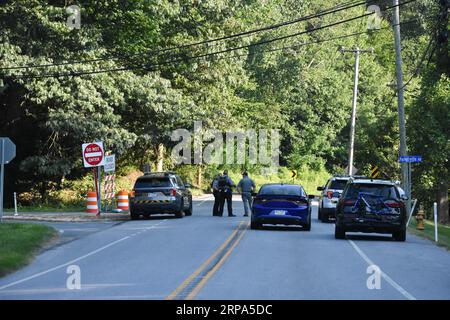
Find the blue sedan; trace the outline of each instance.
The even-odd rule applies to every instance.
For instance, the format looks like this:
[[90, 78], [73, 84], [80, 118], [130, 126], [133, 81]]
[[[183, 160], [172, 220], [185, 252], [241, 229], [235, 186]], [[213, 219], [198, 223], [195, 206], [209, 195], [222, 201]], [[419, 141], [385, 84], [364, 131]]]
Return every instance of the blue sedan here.
[[305, 192], [302, 186], [291, 184], [265, 184], [260, 189], [253, 200], [251, 222], [251, 229], [259, 229], [264, 224], [300, 225], [308, 232], [311, 228], [311, 207], [309, 202], [314, 196], [308, 196]]

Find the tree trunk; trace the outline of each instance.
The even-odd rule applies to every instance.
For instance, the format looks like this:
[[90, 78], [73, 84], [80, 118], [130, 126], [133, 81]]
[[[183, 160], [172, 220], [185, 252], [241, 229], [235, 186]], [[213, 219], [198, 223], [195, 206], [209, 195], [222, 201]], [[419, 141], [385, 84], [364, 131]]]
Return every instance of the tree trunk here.
[[449, 186], [448, 181], [444, 181], [439, 182], [438, 193], [438, 209], [439, 219], [441, 223], [446, 224], [449, 222], [449, 207], [448, 190]]
[[163, 171], [164, 153], [164, 145], [162, 144], [158, 144], [157, 151], [157, 170], [158, 172], [162, 172]]
[[197, 173], [197, 187], [200, 188], [202, 187], [202, 165], [198, 165], [197, 170], [198, 168]]

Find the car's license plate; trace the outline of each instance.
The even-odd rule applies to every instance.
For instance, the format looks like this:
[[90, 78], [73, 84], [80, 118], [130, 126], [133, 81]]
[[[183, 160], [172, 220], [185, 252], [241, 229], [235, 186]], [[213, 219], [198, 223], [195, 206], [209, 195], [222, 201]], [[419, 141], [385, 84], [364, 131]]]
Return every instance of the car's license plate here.
[[159, 196], [155, 193], [148, 193], [147, 196], [150, 197], [154, 197]]
[[274, 210], [273, 213], [275, 215], [285, 215], [286, 213], [286, 211], [284, 210]]

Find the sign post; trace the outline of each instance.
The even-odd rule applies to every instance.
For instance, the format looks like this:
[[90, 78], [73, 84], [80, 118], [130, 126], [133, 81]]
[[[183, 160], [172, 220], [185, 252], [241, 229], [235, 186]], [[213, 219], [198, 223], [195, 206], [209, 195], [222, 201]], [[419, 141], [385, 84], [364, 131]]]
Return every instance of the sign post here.
[[16, 147], [14, 143], [10, 139], [6, 137], [0, 137], [0, 171], [1, 169], [0, 176], [0, 222], [2, 221], [3, 213], [3, 205], [4, 183], [4, 173], [5, 169], [4, 165], [9, 163], [13, 159], [15, 158], [16, 154]]
[[422, 161], [422, 156], [420, 155], [415, 155], [411, 156], [400, 156], [399, 158], [399, 162], [402, 163], [407, 163], [407, 173], [406, 177], [407, 181], [404, 181], [404, 186], [406, 186], [405, 191], [408, 197], [407, 204], [408, 215], [409, 214], [411, 214], [411, 205], [412, 183], [412, 168], [411, 163], [423, 162]]
[[105, 155], [103, 146], [103, 142], [96, 142], [92, 143], [88, 143], [82, 144], [82, 148], [83, 162], [85, 168], [93, 168], [94, 181], [95, 185], [95, 190], [96, 190], [99, 212], [100, 214], [101, 202], [101, 194], [100, 196], [101, 188], [101, 172], [99, 168], [95, 171], [95, 167], [103, 166], [105, 162]]

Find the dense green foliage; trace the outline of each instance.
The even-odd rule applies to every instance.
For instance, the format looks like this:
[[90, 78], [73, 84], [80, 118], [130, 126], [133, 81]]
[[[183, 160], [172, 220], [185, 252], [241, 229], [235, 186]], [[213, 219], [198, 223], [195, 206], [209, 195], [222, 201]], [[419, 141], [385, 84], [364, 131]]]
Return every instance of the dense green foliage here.
[[[391, 23], [392, 9], [382, 12], [381, 30], [368, 31], [368, 17], [311, 32], [307, 31], [364, 14], [366, 6], [359, 6], [279, 28], [222, 41], [161, 52], [160, 49], [180, 46], [274, 24], [312, 14], [338, 4], [343, 1], [293, 0], [177, 0], [123, 0], [67, 1], [18, 0], [5, 2], [0, 8], [0, 77], [6, 86], [0, 93], [0, 135], [11, 137], [18, 146], [18, 158], [9, 165], [7, 173], [8, 191], [32, 191], [44, 198], [51, 191], [62, 187], [65, 179], [74, 180], [87, 174], [81, 163], [80, 144], [101, 139], [110, 150], [119, 156], [119, 166], [139, 166], [148, 162], [164, 162], [165, 168], [172, 168], [170, 132], [178, 127], [192, 130], [194, 120], [201, 120], [205, 129], [279, 129], [282, 138], [280, 165], [308, 171], [342, 172], [346, 166], [348, 137], [353, 85], [354, 56], [338, 52], [339, 46], [373, 48], [375, 54], [361, 54], [355, 164], [362, 174], [374, 163], [380, 167], [385, 177], [399, 179], [398, 148], [398, 124], [395, 94], [395, 58]], [[440, 176], [449, 181], [448, 159], [449, 141], [448, 122], [439, 122], [440, 114], [449, 115], [448, 75], [445, 71], [445, 49], [438, 46], [433, 55], [416, 70], [429, 41], [442, 26], [436, 18], [440, 9], [437, 1], [419, 0], [401, 7], [402, 27], [405, 80], [414, 75], [407, 87], [406, 97], [407, 115], [415, 125], [408, 125], [410, 150], [423, 154], [428, 161], [415, 178], [421, 182], [421, 196], [431, 202]], [[76, 4], [81, 7], [81, 28], [70, 30], [66, 25], [65, 5]], [[304, 34], [198, 59], [188, 57], [253, 44], [299, 32]], [[121, 68], [129, 70], [74, 76], [28, 77]], [[38, 68], [4, 69], [12, 66], [54, 64], [91, 59], [91, 61]], [[207, 178], [222, 166], [211, 166], [203, 169]], [[435, 70], [444, 67], [442, 76], [432, 75]], [[378, 1], [382, 10], [392, 1]], [[260, 174], [261, 165], [247, 168]], [[189, 177], [197, 172], [187, 168], [183, 169]], [[231, 166], [237, 173], [243, 166]], [[358, 35], [331, 40], [354, 33]], [[422, 80], [428, 73], [430, 81]]]

